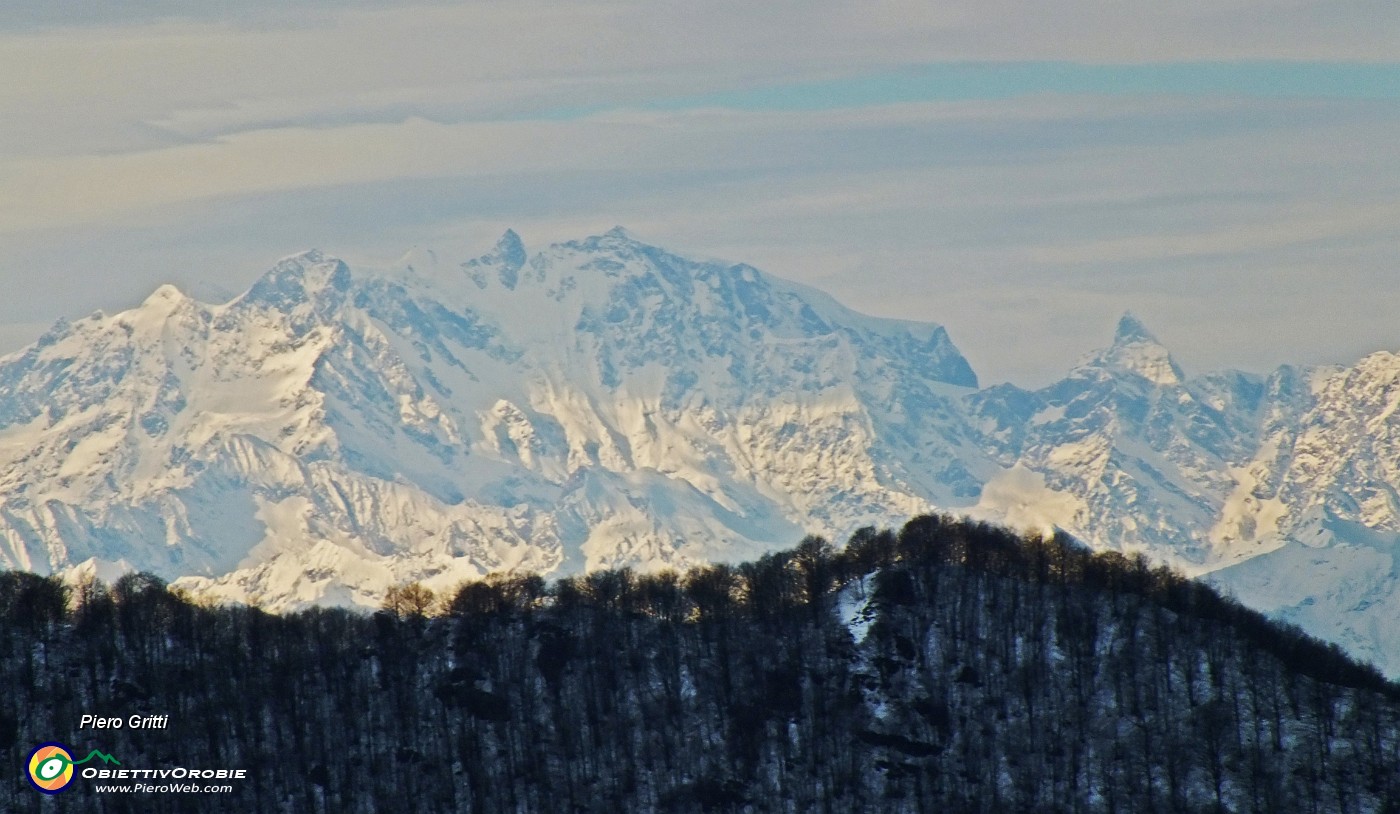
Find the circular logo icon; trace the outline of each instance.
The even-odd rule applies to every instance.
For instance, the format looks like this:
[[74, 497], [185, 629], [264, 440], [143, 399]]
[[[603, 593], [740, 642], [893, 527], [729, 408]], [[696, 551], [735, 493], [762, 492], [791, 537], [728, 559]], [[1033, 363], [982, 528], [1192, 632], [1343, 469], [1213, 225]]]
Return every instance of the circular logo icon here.
[[71, 753], [65, 745], [55, 742], [40, 744], [31, 752], [28, 759], [28, 774], [30, 782], [37, 790], [46, 794], [57, 794], [69, 785], [75, 773]]

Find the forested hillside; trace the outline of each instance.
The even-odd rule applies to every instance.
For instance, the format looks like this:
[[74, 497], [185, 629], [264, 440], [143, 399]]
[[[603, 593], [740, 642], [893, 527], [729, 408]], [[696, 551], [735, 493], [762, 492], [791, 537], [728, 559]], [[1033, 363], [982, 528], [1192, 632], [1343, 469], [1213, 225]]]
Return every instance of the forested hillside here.
[[[0, 810], [124, 812], [854, 812], [1361, 812], [1400, 811], [1400, 688], [1340, 653], [1142, 559], [1087, 552], [1065, 539], [1024, 539], [988, 526], [921, 516], [896, 533], [863, 530], [837, 551], [817, 537], [753, 563], [651, 575], [606, 570], [549, 584], [536, 576], [506, 575], [471, 584], [439, 602], [414, 585], [393, 592], [389, 610], [370, 616], [326, 608], [280, 616], [245, 607], [201, 608], [144, 574], [70, 590], [57, 580], [21, 573], [0, 574], [0, 762], [17, 769], [0, 789]], [[249, 770], [230, 795], [97, 794], [87, 779], [50, 799], [28, 787], [22, 765], [31, 747], [50, 740], [111, 752], [127, 767], [229, 767]], [[171, 716], [167, 730], [78, 730], [83, 713], [124, 716], [139, 712]]]

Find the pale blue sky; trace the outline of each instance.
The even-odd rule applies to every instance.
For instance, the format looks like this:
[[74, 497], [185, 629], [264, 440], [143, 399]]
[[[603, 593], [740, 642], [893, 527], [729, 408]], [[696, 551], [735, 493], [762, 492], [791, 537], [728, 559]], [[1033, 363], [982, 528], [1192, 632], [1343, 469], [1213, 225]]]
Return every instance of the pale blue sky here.
[[[771, 85], [649, 101], [638, 106], [650, 110], [684, 110], [716, 107], [744, 111], [793, 111], [856, 108], [920, 102], [994, 100], [1049, 94], [1087, 96], [1157, 95], [1230, 98], [1400, 100], [1400, 64], [1301, 62], [1197, 62], [1126, 64], [1035, 62], [960, 62], [908, 66], [898, 71], [833, 78], [815, 82]], [[581, 109], [565, 108], [542, 112], [544, 117], [574, 117], [602, 112], [605, 107]]]
[[0, 350], [20, 346], [55, 318], [132, 305], [165, 280], [208, 295], [239, 290], [279, 256], [314, 245], [362, 263], [386, 263], [416, 244], [467, 256], [510, 225], [535, 245], [621, 225], [668, 248], [742, 261], [820, 287], [866, 312], [944, 322], [985, 381], [1047, 382], [1108, 337], [1122, 310], [1137, 312], [1191, 370], [1351, 360], [1369, 350], [1400, 348], [1391, 304], [1400, 246], [1400, 16], [1394, 3], [1221, 1], [1172, 3], [877, 2], [863, 3], [495, 2], [445, 5], [402, 2], [212, 3], [149, 1], [116, 4], [7, 3], [0, 10], [0, 268]]

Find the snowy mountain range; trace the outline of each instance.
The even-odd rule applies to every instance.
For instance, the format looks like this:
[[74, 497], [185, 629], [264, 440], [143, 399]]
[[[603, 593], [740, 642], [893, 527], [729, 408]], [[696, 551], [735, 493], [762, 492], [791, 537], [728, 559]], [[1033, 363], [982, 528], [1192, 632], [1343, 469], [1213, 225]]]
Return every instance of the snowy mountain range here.
[[389, 270], [360, 270], [315, 251], [287, 258], [229, 303], [206, 305], [164, 285], [134, 310], [57, 324], [33, 345], [0, 360], [0, 567], [108, 575], [129, 567], [154, 571], [197, 593], [284, 609], [315, 603], [376, 605], [386, 587], [416, 578], [439, 590], [498, 568], [563, 572], [622, 565], [650, 568], [746, 558], [817, 532], [839, 539], [863, 524], [895, 524], [935, 507], [1035, 528], [1060, 527], [1095, 547], [1144, 553], [1213, 580], [1241, 598], [1400, 674], [1400, 356], [1380, 352], [1346, 368], [1282, 368], [1268, 376], [1231, 372], [1188, 378], [1142, 324], [1125, 315], [1109, 348], [1086, 358], [1061, 381], [1034, 392], [1006, 385], [985, 389], [941, 326], [861, 316], [820, 293], [740, 265], [683, 258], [616, 230], [530, 252], [508, 231], [489, 254], [461, 263], [416, 250]]

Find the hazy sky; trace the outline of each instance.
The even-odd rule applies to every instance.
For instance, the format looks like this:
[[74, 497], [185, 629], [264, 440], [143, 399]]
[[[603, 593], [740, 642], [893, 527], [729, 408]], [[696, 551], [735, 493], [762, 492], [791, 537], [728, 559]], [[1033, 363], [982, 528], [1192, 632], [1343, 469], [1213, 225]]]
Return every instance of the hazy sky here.
[[444, 5], [398, 2], [135, 0], [111, 4], [8, 0], [0, 11], [0, 352], [26, 343], [56, 318], [131, 306], [166, 280], [207, 299], [241, 290], [280, 256], [314, 246], [358, 263], [385, 264], [417, 244], [466, 256], [486, 249], [508, 225], [533, 245], [600, 232], [616, 224], [669, 249], [751, 263], [774, 274], [812, 284], [869, 313], [943, 322], [985, 382], [1045, 383], [1108, 338], [1121, 311], [1135, 311], [1190, 370], [1349, 361], [1372, 349], [1400, 350], [1400, 4], [1385, 2], [962, 0], [955, 2], [494, 2]]

